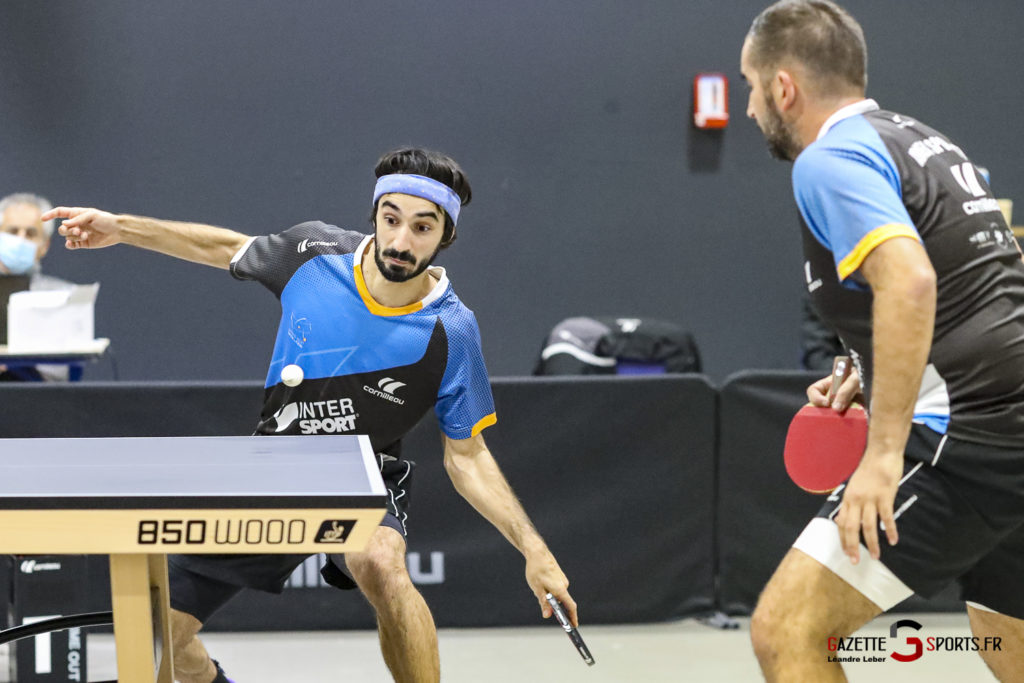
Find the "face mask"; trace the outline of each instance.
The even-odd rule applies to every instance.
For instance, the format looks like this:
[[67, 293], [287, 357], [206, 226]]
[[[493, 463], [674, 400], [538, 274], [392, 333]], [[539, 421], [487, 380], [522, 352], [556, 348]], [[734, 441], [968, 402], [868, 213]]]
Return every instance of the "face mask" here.
[[0, 260], [11, 274], [25, 274], [33, 267], [38, 247], [37, 243], [6, 233], [0, 233]]

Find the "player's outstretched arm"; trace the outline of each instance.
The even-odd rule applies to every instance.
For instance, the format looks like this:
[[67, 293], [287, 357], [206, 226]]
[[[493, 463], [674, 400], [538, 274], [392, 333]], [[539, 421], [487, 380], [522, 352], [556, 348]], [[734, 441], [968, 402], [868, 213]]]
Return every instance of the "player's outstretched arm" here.
[[249, 238], [241, 233], [211, 225], [163, 220], [123, 214], [114, 214], [91, 208], [60, 206], [42, 215], [42, 220], [63, 219], [58, 233], [65, 238], [67, 249], [94, 249], [120, 244], [126, 244], [163, 253], [174, 257], [220, 268], [227, 269], [232, 258]]
[[530, 520], [485, 444], [481, 435], [467, 439], [459, 440], [445, 437], [445, 468], [456, 489], [476, 510], [496, 527], [523, 555], [526, 561], [526, 578], [541, 607], [543, 618], [553, 615], [545, 596], [549, 592], [562, 602], [573, 625], [578, 626], [577, 605], [568, 592], [569, 581]]

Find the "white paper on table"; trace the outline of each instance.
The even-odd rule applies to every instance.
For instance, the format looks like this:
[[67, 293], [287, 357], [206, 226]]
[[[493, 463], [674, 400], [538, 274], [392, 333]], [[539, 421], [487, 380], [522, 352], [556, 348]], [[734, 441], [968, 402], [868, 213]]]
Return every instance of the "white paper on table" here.
[[8, 305], [8, 349], [12, 352], [53, 352], [70, 351], [84, 347], [94, 342], [94, 307], [99, 287], [99, 282], [87, 285], [75, 285], [65, 290], [23, 291], [11, 294]]

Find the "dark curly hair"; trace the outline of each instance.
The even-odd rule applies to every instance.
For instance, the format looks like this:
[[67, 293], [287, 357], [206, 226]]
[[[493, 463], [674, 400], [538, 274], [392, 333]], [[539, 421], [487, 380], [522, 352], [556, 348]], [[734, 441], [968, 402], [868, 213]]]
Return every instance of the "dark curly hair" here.
[[[468, 205], [472, 198], [472, 191], [468, 180], [460, 165], [447, 155], [427, 149], [407, 147], [389, 151], [378, 160], [374, 173], [376, 178], [392, 174], [412, 174], [424, 176], [442, 183], [450, 188], [460, 197], [462, 207]], [[451, 245], [457, 237], [455, 225], [451, 217], [445, 211], [445, 223], [440, 248], [444, 249]], [[374, 205], [370, 220], [375, 228], [375, 218], [379, 201]]]

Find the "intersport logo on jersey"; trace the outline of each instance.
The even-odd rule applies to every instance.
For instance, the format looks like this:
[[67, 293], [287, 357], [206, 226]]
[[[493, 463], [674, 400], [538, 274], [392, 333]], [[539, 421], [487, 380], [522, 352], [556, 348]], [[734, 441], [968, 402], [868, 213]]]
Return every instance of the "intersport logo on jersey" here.
[[351, 432], [355, 430], [358, 416], [355, 412], [352, 398], [344, 398], [316, 401], [303, 401], [286, 404], [273, 416], [276, 422], [275, 433], [282, 433], [291, 429], [296, 423], [301, 434], [330, 434]]

